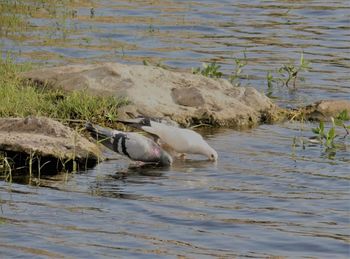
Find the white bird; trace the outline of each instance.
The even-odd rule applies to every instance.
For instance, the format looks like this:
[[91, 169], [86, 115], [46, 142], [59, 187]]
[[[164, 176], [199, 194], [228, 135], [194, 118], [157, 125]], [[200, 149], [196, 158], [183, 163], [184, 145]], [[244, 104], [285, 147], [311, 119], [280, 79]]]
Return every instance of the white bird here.
[[139, 128], [159, 138], [162, 144], [169, 147], [178, 153], [185, 154], [200, 154], [206, 156], [210, 160], [216, 161], [218, 159], [218, 155], [216, 151], [205, 141], [201, 135], [194, 131], [189, 129], [181, 128], [166, 124], [155, 121], [150, 118], [138, 117], [138, 118], [127, 120], [118, 120], [118, 121], [134, 127]]
[[114, 151], [124, 156], [128, 156], [131, 160], [138, 161], [148, 163], [155, 163], [163, 166], [167, 166], [171, 165], [173, 161], [171, 156], [165, 151], [156, 143], [152, 140], [140, 134], [132, 132], [124, 132], [110, 129], [91, 124], [90, 122], [85, 123], [85, 127], [96, 139], [101, 141], [105, 146]]

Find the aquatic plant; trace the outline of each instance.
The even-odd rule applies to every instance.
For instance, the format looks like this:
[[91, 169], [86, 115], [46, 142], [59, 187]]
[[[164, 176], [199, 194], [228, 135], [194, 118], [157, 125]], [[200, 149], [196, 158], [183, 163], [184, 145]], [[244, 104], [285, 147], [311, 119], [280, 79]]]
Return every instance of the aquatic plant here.
[[2, 152], [0, 152], [0, 172], [3, 176], [5, 180], [6, 181], [11, 183], [12, 181], [12, 176], [13, 164], [10, 158], [6, 156], [6, 153]]
[[350, 120], [350, 117], [347, 111], [348, 110], [343, 110], [343, 111], [339, 113], [337, 117], [335, 118], [334, 123], [337, 126], [343, 127], [346, 132], [346, 135], [350, 135], [349, 134], [350, 125], [346, 125], [345, 122]]
[[[246, 75], [242, 76], [242, 73], [243, 67], [247, 65], [247, 58], [245, 50], [243, 53], [244, 57], [242, 58], [234, 58], [234, 68], [231, 75], [228, 76], [228, 80], [235, 86], [240, 86], [241, 84], [240, 79], [243, 77], [249, 77]], [[192, 73], [195, 74], [199, 74], [212, 78], [221, 78], [224, 74], [218, 70], [222, 67], [219, 65], [215, 63], [217, 62], [213, 62], [209, 64], [205, 63], [202, 64], [202, 67], [194, 68], [192, 68]]]
[[[292, 144], [292, 154], [294, 158], [295, 152], [297, 146], [300, 146], [303, 150], [307, 149], [310, 145], [315, 146], [316, 143], [320, 147], [322, 151], [322, 155], [326, 155], [327, 159], [333, 159], [336, 155], [337, 151], [343, 149], [345, 145], [345, 140], [349, 134], [350, 125], [347, 125], [345, 122], [350, 120], [347, 110], [342, 110], [335, 118], [331, 118], [331, 124], [326, 125], [324, 121], [319, 121], [317, 127], [311, 129], [313, 136], [306, 138], [303, 136], [296, 137], [298, 136], [293, 137]], [[345, 130], [345, 134], [341, 134], [341, 128]], [[303, 122], [301, 125], [300, 131], [303, 131]]]
[[329, 129], [328, 132], [326, 129], [325, 131], [324, 123], [325, 122], [321, 121], [319, 122], [319, 126], [315, 128], [312, 128], [312, 132], [316, 134], [316, 138], [323, 144], [327, 147], [330, 148], [334, 147], [334, 140], [336, 136], [335, 132], [335, 128], [334, 126]]
[[296, 84], [298, 77], [300, 81], [304, 81], [305, 79], [304, 78], [300, 76], [300, 72], [305, 71], [309, 71], [311, 68], [310, 62], [305, 59], [303, 54], [302, 52], [300, 57], [299, 64], [300, 65], [295, 65], [292, 61], [288, 64], [284, 64], [279, 68], [276, 71], [275, 75], [270, 71], [267, 72], [267, 76], [266, 76], [268, 92], [269, 93], [271, 94], [274, 86], [278, 86], [281, 87], [285, 86], [290, 89], [290, 82], [293, 82], [293, 89], [296, 89]]
[[151, 23], [148, 27], [148, 32], [150, 33], [154, 33], [155, 32], [155, 28]]
[[343, 138], [350, 134], [349, 133], [350, 125], [346, 126], [345, 121], [349, 121], [349, 116], [347, 112], [347, 110], [343, 110], [343, 111], [339, 113], [335, 119], [331, 118], [332, 122], [332, 126], [328, 129], [328, 131], [325, 129], [324, 122], [320, 120], [318, 127], [314, 128], [312, 128], [312, 132], [315, 134], [315, 138], [323, 145], [327, 148], [336, 148], [335, 140], [338, 136], [336, 133], [336, 128], [340, 126], [344, 128], [346, 132], [345, 136], [343, 136]]
[[[245, 50], [243, 53], [244, 56], [243, 59], [238, 58], [234, 58], [235, 66], [233, 72], [229, 77], [229, 81], [235, 86], [240, 86], [241, 84], [240, 80], [242, 76], [242, 69], [248, 64], [247, 60], [247, 56]], [[244, 76], [247, 77], [249, 76]]]
[[193, 69], [192, 68], [192, 73], [195, 74], [200, 74], [207, 77], [214, 78], [221, 78], [223, 74], [223, 73], [219, 71], [219, 70], [221, 66], [217, 64], [215, 63], [217, 62], [213, 62], [209, 64], [204, 63], [202, 64], [202, 68], [200, 67]]

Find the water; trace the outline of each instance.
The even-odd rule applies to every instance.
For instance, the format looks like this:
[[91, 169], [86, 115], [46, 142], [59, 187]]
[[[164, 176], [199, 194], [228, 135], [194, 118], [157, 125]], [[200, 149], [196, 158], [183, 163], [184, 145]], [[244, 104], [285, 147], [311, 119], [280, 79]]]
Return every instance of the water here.
[[[218, 152], [220, 159], [216, 165], [193, 157], [184, 162], [176, 162], [170, 169], [128, 169], [128, 160], [105, 162], [86, 172], [43, 177], [29, 185], [22, 179], [10, 184], [0, 181], [0, 257], [144, 257], [199, 258], [222, 257], [267, 257], [271, 256], [341, 258], [349, 257], [350, 230], [349, 221], [350, 214], [349, 137], [339, 140], [336, 154], [325, 152], [324, 148], [307, 141], [315, 124], [289, 122], [278, 125], [264, 125], [252, 130], [240, 132], [227, 129], [202, 131], [205, 137]], [[292, 93], [283, 88], [274, 90], [275, 101], [287, 106], [294, 106], [324, 98], [349, 99], [350, 37], [350, 1], [336, 1], [219, 1], [103, 1], [74, 3], [68, 10], [77, 10], [76, 18], [55, 16], [40, 8], [32, 14], [27, 27], [5, 34], [1, 33], [1, 50], [12, 51], [18, 60], [52, 64], [75, 62], [113, 61], [129, 63], [140, 63], [145, 59], [155, 64], [159, 62], [180, 70], [189, 70], [206, 62], [216, 60], [227, 77], [232, 71], [235, 57], [243, 58], [243, 50], [247, 53], [248, 63], [243, 69], [245, 77], [241, 79], [242, 85], [250, 85], [266, 92], [266, 73], [279, 67], [291, 59], [298, 61], [302, 50], [306, 58], [312, 62], [312, 70], [303, 74], [305, 81], [298, 81], [298, 90]], [[95, 9], [95, 16], [90, 18], [90, 7]]]

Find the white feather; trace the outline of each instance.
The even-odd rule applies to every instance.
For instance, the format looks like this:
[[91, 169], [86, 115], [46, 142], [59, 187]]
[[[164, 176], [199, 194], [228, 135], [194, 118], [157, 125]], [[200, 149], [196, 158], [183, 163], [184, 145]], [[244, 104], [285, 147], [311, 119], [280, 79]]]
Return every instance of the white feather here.
[[141, 126], [142, 129], [147, 132], [158, 136], [162, 142], [169, 146], [177, 152], [180, 153], [197, 154], [201, 154], [206, 156], [210, 159], [215, 160], [217, 159], [217, 155], [216, 151], [209, 146], [207, 142], [203, 139], [201, 135], [196, 132], [192, 130], [181, 128], [175, 127], [152, 121], [150, 122], [151, 126]]

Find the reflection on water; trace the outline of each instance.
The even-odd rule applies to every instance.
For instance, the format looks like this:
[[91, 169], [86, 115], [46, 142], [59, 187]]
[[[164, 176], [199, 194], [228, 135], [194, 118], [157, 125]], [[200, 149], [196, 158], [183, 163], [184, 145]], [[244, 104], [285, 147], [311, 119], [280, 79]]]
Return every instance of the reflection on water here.
[[[281, 256], [298, 257], [302, 256], [325, 257], [331, 256], [346, 257], [349, 247], [349, 187], [350, 179], [348, 172], [350, 157], [348, 150], [340, 150], [337, 156], [342, 159], [332, 159], [320, 158], [322, 151], [318, 146], [309, 145], [304, 149], [291, 147], [291, 136], [299, 136], [301, 125], [292, 124], [263, 126], [247, 132], [221, 130], [208, 136], [208, 142], [218, 150], [220, 159], [217, 164], [204, 161], [178, 161], [170, 169], [154, 168], [128, 168], [128, 161], [111, 161], [100, 164], [95, 169], [67, 176], [64, 174], [40, 180], [41, 187], [26, 185], [0, 183], [1, 209], [1, 238], [0, 245], [3, 256], [39, 255], [57, 257], [74, 255], [80, 257], [103, 256], [110, 257], [119, 256], [152, 257], [175, 256], [258, 257]], [[303, 134], [308, 137], [310, 125], [302, 125], [306, 128]], [[350, 144], [348, 138], [344, 144], [348, 149]]]
[[[349, 191], [350, 187], [349, 166], [349, 137], [344, 139], [334, 154], [330, 154], [317, 144], [307, 142], [312, 125], [291, 124], [263, 126], [245, 133], [226, 130], [202, 132], [219, 154], [220, 160], [215, 164], [192, 157], [185, 161], [178, 161], [170, 168], [129, 168], [126, 160], [104, 162], [92, 170], [72, 174], [64, 174], [40, 179], [23, 179], [11, 184], [0, 182], [0, 252], [1, 257], [139, 257], [182, 257], [186, 258], [219, 257], [336, 257], [343, 258], [349, 256]], [[326, 1], [210, 1], [122, 1], [70, 1], [65, 5], [56, 5], [51, 1], [16, 1], [18, 5], [31, 2], [30, 8], [5, 8], [11, 1], [0, 1], [1, 49], [18, 54], [18, 61], [27, 60], [52, 64], [70, 62], [116, 61], [141, 63], [144, 59], [182, 69], [200, 66], [201, 62], [216, 60], [227, 76], [233, 71], [234, 57], [241, 57], [246, 49], [248, 64], [244, 69], [243, 85], [252, 85], [262, 91], [266, 90], [266, 73], [293, 59], [298, 60], [301, 50], [312, 63], [312, 71], [305, 74], [306, 82], [299, 82], [299, 90], [290, 94], [285, 88], [274, 93], [286, 104], [294, 105], [322, 98], [349, 98], [349, 20], [350, 6], [348, 0]], [[305, 138], [306, 142], [293, 144], [293, 136]]]

